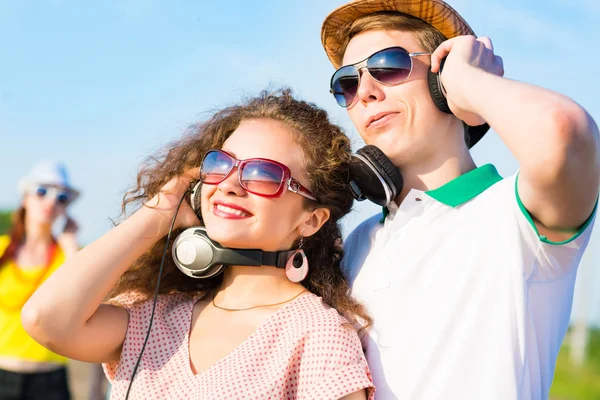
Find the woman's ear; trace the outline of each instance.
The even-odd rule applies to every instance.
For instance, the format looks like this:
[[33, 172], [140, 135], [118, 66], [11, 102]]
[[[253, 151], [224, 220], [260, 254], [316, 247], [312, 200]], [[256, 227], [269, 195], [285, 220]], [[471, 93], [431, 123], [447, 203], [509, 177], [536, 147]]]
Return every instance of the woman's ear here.
[[309, 215], [298, 227], [299, 234], [302, 236], [307, 237], [314, 235], [327, 221], [330, 217], [330, 210], [326, 208], [317, 208], [316, 210], [312, 211]]

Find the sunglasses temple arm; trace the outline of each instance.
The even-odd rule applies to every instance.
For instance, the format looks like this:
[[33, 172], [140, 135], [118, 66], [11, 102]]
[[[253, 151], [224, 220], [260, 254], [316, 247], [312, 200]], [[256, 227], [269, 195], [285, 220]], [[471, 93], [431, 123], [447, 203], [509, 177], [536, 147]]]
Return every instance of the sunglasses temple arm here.
[[318, 201], [312, 194], [310, 191], [303, 186], [297, 181], [293, 179], [289, 179], [291, 180], [288, 180], [288, 190], [314, 201]]
[[309, 190], [305, 188], [301, 185], [299, 185], [298, 190], [295, 191], [295, 193], [299, 194], [309, 199], [314, 201], [318, 201], [312, 194]]
[[309, 199], [314, 201], [318, 201], [317, 199], [302, 189], [300, 189], [297, 193]]
[[409, 53], [407, 54], [411, 57], [415, 57], [427, 55], [431, 55], [433, 53], [427, 52], [416, 52], [414, 53]]

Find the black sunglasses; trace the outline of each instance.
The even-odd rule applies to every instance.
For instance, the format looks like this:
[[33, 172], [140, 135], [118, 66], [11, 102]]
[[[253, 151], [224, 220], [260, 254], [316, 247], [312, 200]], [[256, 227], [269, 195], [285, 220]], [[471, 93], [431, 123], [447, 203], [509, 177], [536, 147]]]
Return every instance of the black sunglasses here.
[[408, 79], [412, 71], [413, 65], [412, 57], [431, 55], [431, 53], [425, 52], [410, 53], [405, 49], [401, 47], [390, 47], [379, 51], [359, 62], [341, 67], [333, 74], [330, 84], [330, 91], [334, 96], [338, 104], [342, 107], [348, 107], [352, 105], [355, 100], [360, 83], [360, 69], [366, 69], [370, 75], [377, 81], [387, 86], [396, 85]]

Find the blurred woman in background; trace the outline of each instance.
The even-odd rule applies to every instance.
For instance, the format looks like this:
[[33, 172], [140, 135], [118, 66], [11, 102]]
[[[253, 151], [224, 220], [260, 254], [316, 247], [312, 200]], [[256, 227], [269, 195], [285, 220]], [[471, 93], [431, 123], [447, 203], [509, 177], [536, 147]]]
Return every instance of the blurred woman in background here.
[[[78, 226], [67, 214], [68, 207], [80, 194], [71, 184], [65, 166], [59, 163], [43, 162], [38, 164], [19, 183], [19, 189], [22, 199], [20, 206], [15, 212], [9, 234], [0, 236], [0, 400], [34, 399], [59, 400], [70, 398], [66, 369], [67, 359], [41, 346], [26, 333], [21, 323], [20, 313], [22, 307], [35, 290], [70, 256], [78, 251], [76, 236]], [[56, 239], [52, 233], [52, 226], [61, 216], [67, 220], [61, 233]]]

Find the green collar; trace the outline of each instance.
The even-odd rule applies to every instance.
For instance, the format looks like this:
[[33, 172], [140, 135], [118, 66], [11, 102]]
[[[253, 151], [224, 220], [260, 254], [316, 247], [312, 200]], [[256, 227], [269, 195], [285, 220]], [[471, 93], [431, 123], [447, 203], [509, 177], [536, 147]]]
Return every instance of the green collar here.
[[[466, 173], [458, 177], [438, 188], [425, 192], [428, 195], [439, 202], [451, 207], [456, 207], [474, 198], [502, 179], [494, 166], [490, 164], [487, 164]], [[383, 214], [380, 221], [382, 224], [389, 213], [388, 208], [383, 206]]]

